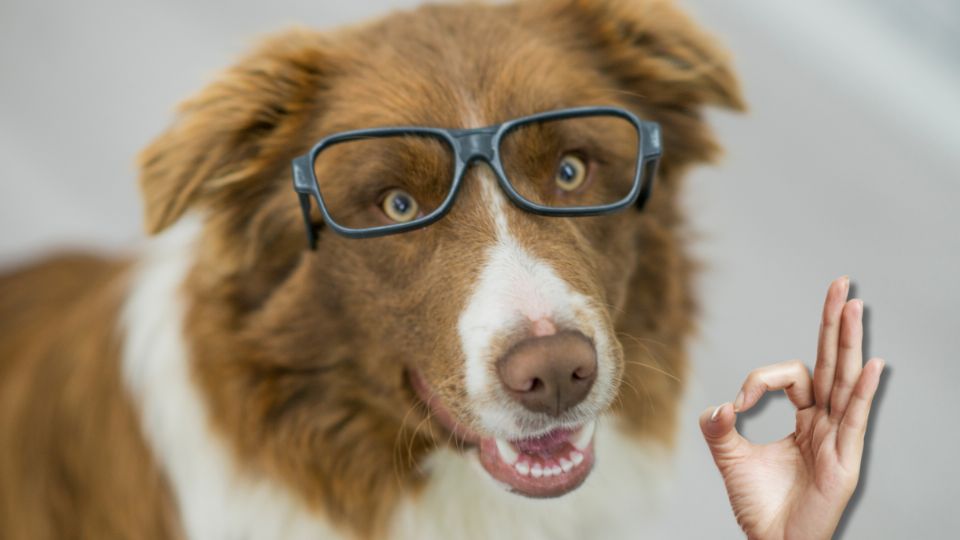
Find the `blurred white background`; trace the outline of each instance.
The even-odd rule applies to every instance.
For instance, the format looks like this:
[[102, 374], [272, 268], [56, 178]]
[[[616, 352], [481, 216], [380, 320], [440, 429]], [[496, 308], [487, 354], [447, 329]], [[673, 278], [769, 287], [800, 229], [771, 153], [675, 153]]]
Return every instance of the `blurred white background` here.
[[[850, 2], [770, 0], [689, 0], [687, 7], [733, 51], [751, 109], [747, 115], [714, 115], [728, 157], [716, 167], [697, 170], [688, 183], [688, 209], [701, 238], [695, 248], [708, 267], [702, 278], [702, 333], [696, 344], [673, 489], [675, 496], [662, 531], [663, 538], [739, 538], [719, 477], [700, 439], [695, 417], [704, 408], [733, 398], [746, 372], [760, 365], [799, 356], [812, 365], [820, 304], [829, 280], [850, 273], [869, 310], [870, 351], [887, 359], [889, 369], [874, 416], [864, 478], [840, 535], [846, 538], [943, 538], [960, 529], [960, 465], [957, 459], [960, 367], [956, 361], [960, 262], [960, 182], [960, 3], [955, 0], [858, 0]], [[198, 89], [247, 48], [258, 35], [293, 24], [327, 28], [418, 3], [414, 0], [370, 0], [348, 4], [299, 0], [202, 2], [113, 0], [42, 2], [3, 0], [0, 6], [0, 261], [3, 267], [66, 245], [114, 250], [131, 248], [142, 237], [133, 156], [170, 121], [172, 106]], [[743, 424], [749, 437], [767, 442], [793, 430], [787, 400], [775, 398]]]

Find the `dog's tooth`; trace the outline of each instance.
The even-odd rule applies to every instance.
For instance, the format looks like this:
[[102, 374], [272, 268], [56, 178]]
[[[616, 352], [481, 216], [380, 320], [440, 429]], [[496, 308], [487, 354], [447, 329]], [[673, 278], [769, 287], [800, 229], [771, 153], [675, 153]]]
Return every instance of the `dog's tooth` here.
[[581, 451], [585, 450], [591, 444], [597, 421], [592, 421], [585, 425], [576, 433], [572, 442], [577, 449]]
[[570, 452], [570, 458], [574, 466], [581, 464], [584, 460], [584, 456], [581, 452], [577, 451]]
[[542, 467], [539, 463], [535, 463], [530, 470], [530, 474], [535, 478], [539, 478], [544, 475], [544, 471]]
[[515, 464], [515, 468], [518, 473], [523, 476], [528, 476], [530, 473], [530, 468], [529, 463], [520, 461]]
[[502, 461], [508, 465], [512, 465], [518, 461], [518, 454], [517, 452], [510, 443], [504, 440], [498, 438], [495, 439], [497, 448]]
[[559, 463], [560, 461], [560, 466], [563, 471], [564, 472], [568, 472], [573, 468], [574, 464], [570, 461], [564, 458], [560, 458]]
[[559, 475], [563, 473], [562, 468], [558, 465], [554, 465], [551, 469], [553, 475]]

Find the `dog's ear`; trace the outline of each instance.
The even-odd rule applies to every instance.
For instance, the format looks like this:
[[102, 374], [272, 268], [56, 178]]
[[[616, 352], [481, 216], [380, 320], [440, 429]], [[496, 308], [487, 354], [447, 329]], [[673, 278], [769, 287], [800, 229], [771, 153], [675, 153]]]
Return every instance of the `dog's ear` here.
[[178, 220], [187, 209], [194, 206], [237, 207], [237, 203], [251, 203], [268, 188], [267, 184], [289, 165], [294, 153], [303, 149], [291, 147], [304, 142], [295, 139], [304, 119], [314, 117], [325, 76], [326, 47], [320, 35], [304, 30], [292, 30], [268, 39], [256, 50], [223, 74], [197, 95], [180, 106], [176, 121], [139, 155], [140, 185], [145, 207], [145, 224], [149, 234], [157, 233]]
[[718, 148], [701, 118], [703, 106], [715, 106], [740, 111], [746, 108], [727, 52], [670, 0], [534, 0], [527, 6], [533, 9], [532, 15], [541, 21], [556, 21], [560, 26], [553, 30], [570, 40], [571, 45], [590, 54], [591, 58], [616, 86], [616, 91], [628, 96], [648, 119], [659, 121], [663, 127], [665, 148], [670, 161], [691, 162], [711, 159]]
[[574, 0], [567, 6], [581, 22], [595, 45], [603, 52], [601, 56], [605, 70], [626, 87], [637, 90], [640, 96], [650, 102], [666, 106], [714, 105], [735, 110], [744, 110], [744, 105], [739, 86], [731, 65], [729, 54], [670, 0]]

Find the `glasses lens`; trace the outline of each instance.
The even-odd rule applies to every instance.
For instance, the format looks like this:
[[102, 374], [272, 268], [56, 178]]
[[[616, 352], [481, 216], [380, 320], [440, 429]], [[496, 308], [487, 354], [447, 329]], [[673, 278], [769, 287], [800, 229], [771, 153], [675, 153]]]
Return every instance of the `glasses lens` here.
[[355, 229], [362, 229], [413, 222], [430, 214], [438, 208], [450, 192], [454, 169], [453, 151], [445, 139], [429, 134], [407, 133], [402, 135], [367, 137], [338, 142], [322, 150], [316, 157], [314, 168], [321, 196], [329, 214], [338, 225]]
[[501, 138], [500, 154], [507, 179], [517, 192], [528, 201], [545, 206], [557, 208], [570, 208], [614, 204], [628, 197], [633, 187], [637, 173], [639, 146], [639, 134], [633, 123], [626, 119], [612, 115], [593, 115], [524, 123], [513, 128]]

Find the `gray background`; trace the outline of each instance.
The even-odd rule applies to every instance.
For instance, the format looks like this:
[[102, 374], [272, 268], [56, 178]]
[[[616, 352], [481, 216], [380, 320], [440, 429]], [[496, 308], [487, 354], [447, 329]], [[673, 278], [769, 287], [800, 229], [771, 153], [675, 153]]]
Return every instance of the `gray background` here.
[[[679, 538], [738, 538], [720, 480], [700, 439], [695, 416], [704, 407], [732, 399], [744, 375], [755, 366], [796, 357], [813, 361], [820, 303], [829, 280], [850, 273], [869, 308], [870, 350], [886, 358], [890, 367], [872, 423], [866, 473], [845, 529], [845, 538], [928, 538], [948, 536], [960, 528], [957, 445], [960, 410], [956, 357], [960, 218], [953, 212], [960, 198], [960, 3], [955, 0], [883, 1], [695, 0], [685, 4], [732, 49], [752, 111], [746, 116], [715, 114], [715, 123], [728, 151], [721, 165], [696, 171], [689, 182], [688, 207], [700, 236], [695, 249], [709, 265], [701, 283], [705, 311], [694, 357], [676, 471], [675, 502], [669, 508], [664, 536]], [[7, 265], [68, 244], [122, 250], [142, 237], [132, 157], [170, 120], [172, 105], [189, 95], [245, 50], [257, 35], [295, 23], [327, 28], [416, 3], [412, 0], [383, 0], [338, 4], [296, 0], [145, 3], [140, 1], [46, 2], [4, 0], [0, 5], [0, 264]], [[759, 441], [775, 440], [793, 429], [787, 401], [775, 398], [743, 424], [748, 435]]]

